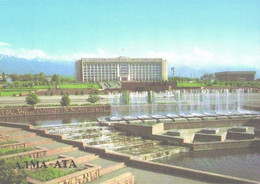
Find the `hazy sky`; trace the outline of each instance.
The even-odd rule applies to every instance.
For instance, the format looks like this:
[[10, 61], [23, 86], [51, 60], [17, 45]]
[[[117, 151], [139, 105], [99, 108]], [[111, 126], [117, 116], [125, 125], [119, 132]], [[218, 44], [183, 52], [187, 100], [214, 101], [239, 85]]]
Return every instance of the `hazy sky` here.
[[168, 60], [170, 65], [184, 65], [198, 67], [216, 65], [248, 66], [260, 68], [260, 0], [0, 0], [0, 54], [30, 59], [38, 58], [45, 60], [73, 60], [83, 57], [116, 57], [121, 55], [132, 57], [162, 57]]

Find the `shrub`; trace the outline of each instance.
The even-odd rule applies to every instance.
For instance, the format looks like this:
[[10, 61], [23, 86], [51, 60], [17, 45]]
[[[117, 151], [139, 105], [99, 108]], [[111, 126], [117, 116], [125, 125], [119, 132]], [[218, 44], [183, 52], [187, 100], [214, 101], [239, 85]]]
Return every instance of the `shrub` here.
[[93, 93], [92, 93], [88, 96], [90, 97], [86, 100], [89, 102], [93, 104], [97, 102], [97, 100], [98, 102], [100, 98], [97, 94]]
[[63, 171], [53, 167], [49, 167], [47, 168], [41, 169], [37, 171], [32, 171], [27, 174], [30, 176], [30, 177], [38, 179], [42, 181], [47, 181], [57, 178], [64, 176], [68, 174], [73, 173], [73, 171]]
[[40, 101], [38, 97], [38, 94], [36, 93], [29, 93], [27, 97], [26, 98], [26, 103], [33, 106], [37, 105]]
[[13, 166], [4, 159], [1, 159], [0, 162], [0, 184], [25, 184], [27, 183], [26, 179], [27, 175], [26, 171], [22, 170], [17, 170], [16, 172], [13, 168]]
[[60, 102], [61, 106], [69, 106], [70, 104], [70, 99], [68, 95], [63, 95], [63, 97], [62, 97]]

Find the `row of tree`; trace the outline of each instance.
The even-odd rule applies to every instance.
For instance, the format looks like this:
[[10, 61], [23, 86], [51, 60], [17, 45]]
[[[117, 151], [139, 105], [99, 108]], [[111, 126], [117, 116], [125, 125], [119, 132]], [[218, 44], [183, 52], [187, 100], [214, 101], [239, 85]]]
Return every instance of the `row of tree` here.
[[[47, 85], [51, 83], [54, 84], [71, 83], [75, 82], [75, 79], [72, 77], [66, 77], [54, 74], [54, 75], [45, 76], [45, 74], [44, 73], [41, 73], [37, 74], [23, 74], [25, 75], [11, 74], [7, 76], [13, 80], [11, 81], [16, 82], [16, 87], [21, 87], [20, 85], [24, 83], [25, 82], [31, 82], [35, 85]], [[3, 79], [6, 79], [6, 74], [3, 73], [2, 76]]]
[[[32, 107], [36, 107], [36, 106], [40, 101], [40, 100], [37, 93], [29, 93], [26, 98], [26, 102], [28, 105], [32, 105]], [[70, 104], [71, 102], [68, 94], [64, 94], [66, 95], [63, 95], [60, 102], [61, 106], [65, 107], [66, 106], [70, 106]], [[94, 104], [100, 100], [100, 97], [96, 94], [95, 93], [91, 93], [86, 101], [90, 102], [90, 103]]]

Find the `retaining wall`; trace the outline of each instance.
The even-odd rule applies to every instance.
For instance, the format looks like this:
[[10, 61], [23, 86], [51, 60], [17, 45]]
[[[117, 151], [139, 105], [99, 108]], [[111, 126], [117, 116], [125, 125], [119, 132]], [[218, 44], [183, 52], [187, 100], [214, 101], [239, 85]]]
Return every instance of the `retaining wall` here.
[[196, 128], [213, 127], [224, 127], [239, 126], [243, 125], [249, 121], [251, 119], [245, 118], [239, 118], [241, 119], [230, 120], [232, 119], [220, 120], [212, 120], [208, 121], [204, 120], [200, 121], [194, 121], [182, 122], [164, 123], [164, 128], [165, 130], [176, 129], [189, 129]]
[[28, 178], [30, 179], [28, 180], [30, 184], [44, 184], [42, 183], [55, 184], [53, 183], [57, 184], [72, 183], [86, 183], [92, 181], [96, 179], [100, 176], [100, 171], [101, 167], [99, 166], [95, 166], [97, 167], [90, 168], [67, 175], [66, 175], [62, 177], [45, 182], [42, 182], [38, 180]]
[[138, 135], [143, 137], [150, 138], [154, 134], [159, 133], [164, 131], [164, 123], [159, 123], [152, 126], [142, 125], [135, 125], [127, 124], [117, 123], [113, 125], [115, 128], [121, 131], [127, 132], [134, 135]]
[[47, 115], [60, 114], [79, 113], [84, 113], [103, 112], [110, 112], [111, 106], [109, 105], [91, 105], [93, 106], [77, 107], [60, 107], [44, 108], [40, 108], [34, 109], [27, 107], [16, 108], [8, 109], [0, 109], [0, 117], [6, 117], [19, 116], [38, 115]]
[[252, 140], [248, 140], [230, 141], [221, 142], [199, 143], [188, 144], [186, 145], [190, 146], [191, 150], [194, 151], [210, 150], [223, 149], [240, 148], [244, 148], [253, 146], [253, 144], [255, 140], [254, 139]]

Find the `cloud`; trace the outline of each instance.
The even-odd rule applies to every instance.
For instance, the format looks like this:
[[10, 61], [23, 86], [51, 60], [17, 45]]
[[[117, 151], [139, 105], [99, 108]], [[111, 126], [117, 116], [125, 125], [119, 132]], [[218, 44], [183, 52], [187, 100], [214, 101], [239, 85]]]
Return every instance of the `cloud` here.
[[0, 47], [3, 46], [11, 46], [11, 44], [3, 42], [0, 42]]
[[[0, 55], [5, 56], [21, 58], [31, 60], [36, 59], [40, 61], [48, 60], [53, 61], [73, 61], [77, 60], [81, 58], [89, 58], [111, 57], [118, 57], [118, 55], [108, 53], [98, 47], [97, 51], [92, 53], [80, 52], [70, 54], [56, 55], [50, 55], [41, 50], [37, 49], [32, 49], [18, 48], [18, 49], [6, 47], [0, 47]], [[4, 46], [9, 46], [7, 45], [6, 45]]]
[[260, 60], [260, 56], [259, 54], [253, 55], [245, 55], [247, 54], [236, 55], [231, 53], [217, 54], [213, 52], [199, 47], [196, 47], [191, 50], [187, 52], [182, 52], [172, 51], [168, 52], [160, 51], [150, 51], [146, 54], [150, 57], [156, 57], [163, 58], [167, 60], [169, 66], [188, 66], [192, 67], [197, 68], [216, 66], [237, 66], [256, 67], [260, 68], [259, 62]]
[[[240, 66], [253, 67], [260, 68], [259, 62], [260, 60], [260, 56], [258, 53], [250, 55], [243, 54], [237, 55], [230, 53], [224, 53], [220, 54], [197, 46], [193, 48], [188, 51], [178, 51], [174, 50], [170, 51], [155, 51], [151, 50], [142, 54], [142, 57], [159, 58], [163, 58], [167, 60], [169, 66], [187, 66], [192, 67], [196, 69], [208, 67], [229, 66]], [[94, 52], [79, 52], [60, 55], [52, 55], [48, 54], [41, 50], [35, 49], [15, 48], [8, 43], [0, 42], [0, 57], [6, 56], [27, 59], [29, 60], [36, 59], [40, 61], [65, 61], [73, 61], [77, 60], [81, 58], [105, 58], [109, 57], [112, 58], [117, 57], [121, 54], [111, 53], [99, 48]], [[131, 57], [140, 57], [140, 55], [135, 55], [134, 53], [128, 56]]]

